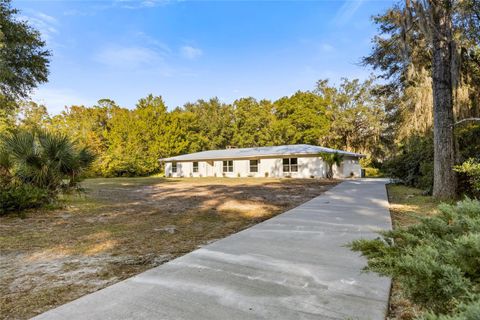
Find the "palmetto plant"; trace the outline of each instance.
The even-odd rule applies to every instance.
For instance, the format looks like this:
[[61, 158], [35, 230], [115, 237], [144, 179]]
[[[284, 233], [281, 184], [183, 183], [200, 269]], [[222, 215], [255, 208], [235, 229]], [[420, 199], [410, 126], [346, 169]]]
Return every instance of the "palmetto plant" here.
[[57, 194], [60, 190], [68, 190], [76, 187], [82, 173], [90, 166], [94, 159], [94, 155], [87, 149], [79, 149], [64, 135], [42, 131], [36, 131], [32, 132], [24, 131], [19, 131], [3, 137], [0, 144], [0, 171], [4, 177], [2, 183], [28, 183], [46, 190], [53, 195]]
[[319, 155], [326, 164], [327, 166], [327, 174], [326, 174], [328, 179], [332, 179], [333, 177], [333, 165], [340, 166], [342, 161], [343, 161], [343, 155], [340, 154], [336, 152], [334, 153], [329, 153], [323, 152], [319, 154]]

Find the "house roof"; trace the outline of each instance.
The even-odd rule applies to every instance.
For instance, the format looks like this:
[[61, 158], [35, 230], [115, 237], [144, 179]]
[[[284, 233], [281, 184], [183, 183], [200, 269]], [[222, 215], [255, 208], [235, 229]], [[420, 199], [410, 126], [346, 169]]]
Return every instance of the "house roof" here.
[[262, 157], [277, 156], [300, 155], [315, 155], [322, 152], [329, 153], [337, 153], [349, 156], [358, 157], [363, 157], [365, 155], [339, 150], [318, 146], [303, 144], [298, 144], [296, 145], [288, 145], [264, 147], [242, 148], [235, 148], [229, 149], [204, 151], [160, 159], [162, 161], [170, 162], [173, 161], [186, 161], [207, 160], [230, 159], [249, 158]]

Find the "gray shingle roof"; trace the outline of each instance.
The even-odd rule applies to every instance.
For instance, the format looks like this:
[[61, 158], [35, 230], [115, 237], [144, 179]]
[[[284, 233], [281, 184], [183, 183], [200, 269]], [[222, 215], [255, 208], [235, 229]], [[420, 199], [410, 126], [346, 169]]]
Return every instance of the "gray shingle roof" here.
[[295, 145], [288, 145], [264, 147], [244, 148], [236, 148], [221, 150], [213, 150], [181, 155], [169, 158], [159, 159], [162, 161], [188, 161], [205, 160], [230, 159], [276, 156], [301, 155], [310, 155], [319, 154], [320, 152], [333, 153], [337, 152], [340, 154], [357, 157], [363, 157], [363, 155], [355, 153], [317, 146], [302, 144]]

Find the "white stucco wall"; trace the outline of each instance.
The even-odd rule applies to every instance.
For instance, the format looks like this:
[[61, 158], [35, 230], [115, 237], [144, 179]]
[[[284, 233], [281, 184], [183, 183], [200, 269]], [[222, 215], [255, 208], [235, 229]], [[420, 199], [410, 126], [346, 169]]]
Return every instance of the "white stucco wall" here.
[[282, 160], [277, 158], [278, 159], [272, 158], [266, 158], [260, 160], [260, 168], [261, 176], [266, 177], [264, 176], [273, 177], [280, 177], [282, 173]]
[[[250, 159], [233, 160], [233, 172], [223, 172], [223, 160], [207, 161], [198, 161], [199, 169], [197, 173], [193, 173], [193, 162], [177, 162], [177, 173], [172, 173], [172, 163], [168, 161], [165, 165], [165, 173], [167, 177], [211, 177], [215, 176], [220, 177], [267, 177], [273, 177], [312, 178], [321, 178], [326, 177], [327, 167], [321, 158], [314, 156], [310, 157], [297, 157], [298, 168], [298, 172], [283, 173], [283, 158], [263, 158], [259, 159], [258, 173], [250, 172]], [[361, 167], [356, 157], [346, 157], [340, 167], [333, 166], [334, 177], [341, 178], [346, 178], [351, 177], [353, 172], [353, 177], [361, 177]]]
[[361, 166], [359, 162], [359, 159], [354, 157], [345, 157], [342, 163], [343, 178], [344, 177], [357, 177], [355, 178], [361, 177]]

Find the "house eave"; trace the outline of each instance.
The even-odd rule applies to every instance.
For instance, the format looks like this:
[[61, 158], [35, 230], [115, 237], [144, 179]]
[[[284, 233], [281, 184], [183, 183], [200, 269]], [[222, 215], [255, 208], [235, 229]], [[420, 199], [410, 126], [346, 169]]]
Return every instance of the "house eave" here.
[[[217, 157], [213, 158], [209, 157], [201, 157], [189, 159], [176, 159], [177, 157], [162, 158], [158, 160], [161, 162], [184, 162], [207, 161], [213, 161], [234, 160], [238, 159], [240, 160], [259, 159], [263, 159], [282, 158], [295, 156], [300, 157], [317, 157], [320, 155], [317, 153], [286, 153], [284, 154], [258, 155], [252, 156], [246, 156], [224, 157]], [[352, 157], [363, 158], [367, 156], [365, 155], [356, 153], [352, 153], [341, 151], [337, 152], [342, 155]]]

